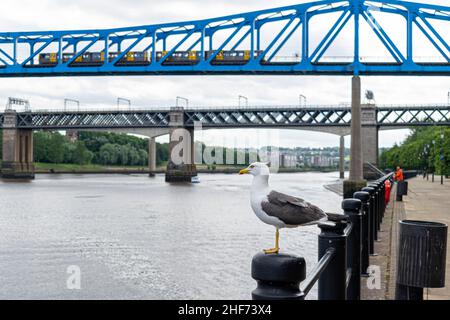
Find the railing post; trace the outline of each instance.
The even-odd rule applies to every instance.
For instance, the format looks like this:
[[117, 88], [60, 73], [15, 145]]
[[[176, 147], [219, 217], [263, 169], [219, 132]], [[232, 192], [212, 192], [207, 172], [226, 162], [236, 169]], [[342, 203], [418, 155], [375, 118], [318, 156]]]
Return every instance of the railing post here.
[[[377, 231], [378, 233], [381, 229], [382, 217], [381, 211], [382, 211], [381, 205], [381, 201], [382, 195], [380, 183], [377, 181], [375, 182], [369, 185], [369, 186], [372, 185], [376, 190], [376, 206], [377, 226]], [[378, 239], [378, 234], [377, 236], [377, 241]]]
[[306, 263], [304, 258], [285, 254], [279, 254], [271, 255], [260, 253], [253, 258], [252, 265], [252, 278], [257, 281], [257, 287], [252, 293], [252, 300], [304, 300], [304, 295], [300, 289], [300, 283], [306, 279]]
[[371, 187], [367, 187], [362, 189], [362, 191], [370, 193], [369, 210], [368, 220], [369, 228], [369, 254], [374, 255], [375, 253], [374, 246], [376, 229], [375, 224], [375, 215], [374, 206], [375, 196], [374, 198], [375, 189]]
[[378, 183], [380, 191], [379, 204], [380, 202], [380, 229], [381, 231], [381, 226], [383, 222], [384, 218], [384, 202], [385, 196], [384, 183], [380, 180], [379, 179]]
[[369, 236], [370, 232], [369, 227], [369, 209], [370, 193], [362, 191], [354, 193], [354, 198], [361, 200], [362, 204], [362, 223], [361, 221], [362, 229], [362, 241], [361, 264], [361, 271], [363, 275], [368, 275], [367, 271], [370, 263], [369, 256], [369, 249], [370, 243]]
[[347, 226], [347, 223], [337, 222], [327, 222], [319, 225], [322, 232], [319, 236], [319, 260], [330, 250], [334, 250], [334, 255], [327, 268], [321, 275], [319, 279], [319, 288], [318, 296], [319, 300], [346, 300], [346, 279], [347, 275], [346, 246], [346, 238], [344, 231]]
[[376, 241], [380, 240], [378, 239], [379, 223], [379, 190], [377, 185], [373, 183], [372, 183], [368, 185], [374, 189], [373, 198], [373, 207], [374, 213], [373, 217], [374, 227], [374, 240]]
[[351, 231], [347, 236], [347, 267], [351, 269], [349, 274], [350, 278], [347, 285], [347, 300], [360, 300], [361, 296], [361, 263], [362, 241], [361, 233], [362, 235], [361, 221], [362, 217], [361, 212], [362, 202], [357, 199], [348, 199], [343, 201], [342, 206], [345, 215], [347, 215], [352, 227]]
[[386, 187], [385, 183], [387, 180], [388, 179], [384, 179], [381, 181], [382, 185], [382, 201], [381, 199], [382, 207], [382, 218], [384, 222], [384, 220], [387, 206], [386, 203]]

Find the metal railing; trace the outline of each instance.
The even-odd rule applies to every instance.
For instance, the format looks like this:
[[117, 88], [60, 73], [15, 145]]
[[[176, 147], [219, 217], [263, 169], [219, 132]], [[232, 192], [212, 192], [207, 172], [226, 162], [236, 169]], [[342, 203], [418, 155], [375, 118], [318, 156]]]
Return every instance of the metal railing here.
[[374, 255], [374, 244], [377, 239], [386, 210], [386, 181], [392, 181], [394, 173], [392, 173], [370, 183], [366, 187], [354, 194], [354, 198], [343, 200], [342, 207], [344, 214], [340, 217], [333, 216], [332, 220], [319, 224], [321, 230], [318, 243], [319, 261], [307, 276], [305, 259], [291, 255], [258, 255], [254, 258], [252, 268], [252, 276], [258, 283], [258, 287], [253, 293], [253, 299], [304, 300], [318, 282], [318, 300], [361, 300], [361, 276], [368, 276], [370, 255]]

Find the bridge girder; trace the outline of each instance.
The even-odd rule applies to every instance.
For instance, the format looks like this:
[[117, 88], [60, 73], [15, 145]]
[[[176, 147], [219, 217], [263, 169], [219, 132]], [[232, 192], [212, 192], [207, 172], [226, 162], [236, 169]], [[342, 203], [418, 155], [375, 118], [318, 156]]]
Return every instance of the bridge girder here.
[[[289, 106], [273, 107], [257, 107], [246, 109], [226, 108], [190, 110], [183, 110], [184, 117], [183, 125], [188, 128], [192, 128], [199, 124], [205, 129], [277, 128], [310, 130], [328, 132], [340, 132], [351, 127], [351, 109], [346, 106], [323, 106], [302, 108]], [[66, 112], [52, 111], [38, 112], [25, 112], [17, 113], [17, 128], [39, 130], [65, 130], [69, 129], [82, 130], [97, 130], [119, 129], [128, 130], [165, 129], [170, 128], [170, 110], [113, 111]], [[422, 106], [388, 106], [371, 107], [376, 113], [373, 123], [363, 124], [384, 128], [408, 128], [416, 126], [430, 126], [435, 125], [450, 126], [450, 105], [424, 105]], [[4, 115], [0, 113], [0, 128], [3, 124]]]
[[[450, 27], [450, 7], [391, 0], [321, 0], [295, 5], [210, 19], [113, 29], [75, 30], [62, 31], [0, 32], [0, 77], [132, 75], [200, 75], [211, 74], [234, 75], [394, 75], [450, 75], [450, 45], [445, 34], [435, 24], [443, 23]], [[390, 55], [381, 62], [361, 56], [361, 40], [368, 36], [360, 26], [364, 23], [368, 24], [374, 35]], [[352, 56], [329, 61], [329, 48], [336, 43], [344, 28], [353, 23], [354, 52]], [[406, 23], [402, 33], [406, 39], [406, 46], [395, 42], [392, 34], [388, 33], [378, 17], [381, 13], [400, 18]], [[418, 61], [414, 44], [415, 30], [422, 34], [439, 53], [439, 58]], [[250, 51], [248, 60], [239, 65], [214, 63], [215, 59], [224, 50], [238, 50]], [[201, 53], [196, 63], [171, 65], [167, 62], [178, 51], [194, 51]], [[334, 22], [315, 47], [311, 43], [312, 34], [316, 31], [315, 17], [321, 17]], [[86, 54], [97, 47], [104, 57], [100, 64], [90, 65], [73, 65]], [[149, 56], [148, 64], [142, 65], [121, 63], [122, 59], [134, 51], [147, 52]], [[288, 61], [280, 60], [280, 54], [291, 41], [296, 43], [292, 50], [296, 53]], [[54, 53], [54, 65], [44, 66], [38, 63], [40, 53]], [[268, 26], [272, 29], [265, 39], [261, 39], [262, 30]], [[108, 54], [113, 52], [118, 53], [110, 59]], [[226, 36], [219, 37], [221, 32], [228, 32]], [[157, 52], [162, 52], [161, 58], [157, 59]], [[63, 60], [64, 54], [70, 54], [69, 58]]]

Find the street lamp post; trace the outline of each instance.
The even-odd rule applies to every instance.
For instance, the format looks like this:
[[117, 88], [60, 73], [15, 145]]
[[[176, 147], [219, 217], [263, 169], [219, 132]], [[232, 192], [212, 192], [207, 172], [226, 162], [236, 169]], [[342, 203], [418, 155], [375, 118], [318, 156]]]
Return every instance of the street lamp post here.
[[[433, 184], [435, 181], [435, 160], [434, 158], [433, 165], [432, 182]], [[436, 153], [436, 141], [434, 140], [432, 141], [433, 147], [433, 157], [435, 157]]]
[[131, 110], [131, 100], [124, 98], [118, 97], [117, 100], [117, 105], [118, 109], [120, 109], [120, 105], [122, 102], [127, 104], [130, 110]]
[[67, 111], [67, 107], [69, 103], [75, 103], [77, 106], [77, 110], [79, 113], [80, 109], [80, 101], [73, 99], [64, 99], [64, 111]]
[[239, 107], [241, 107], [241, 103], [243, 99], [245, 101], [245, 105], [247, 108], [249, 104], [248, 101], [249, 101], [247, 97], [245, 96], [239, 95]]
[[180, 101], [184, 101], [186, 104], [186, 108], [189, 108], [189, 99], [183, 97], [177, 96], [176, 99], [176, 107], [180, 107]]
[[424, 149], [426, 160], [426, 167], [427, 165], [426, 172], [426, 177], [428, 182], [429, 180], [430, 163], [430, 147], [428, 143], [425, 147], [425, 151]]
[[445, 136], [442, 128], [441, 127], [441, 132], [440, 136], [441, 140], [441, 152], [440, 156], [441, 166], [441, 185], [445, 184], [444, 183], [444, 173], [445, 175], [444, 168], [444, 140]]
[[301, 108], [302, 106], [302, 102], [304, 102], [304, 106], [308, 105], [307, 104], [307, 97], [305, 95], [301, 94], [299, 96], [299, 104]]

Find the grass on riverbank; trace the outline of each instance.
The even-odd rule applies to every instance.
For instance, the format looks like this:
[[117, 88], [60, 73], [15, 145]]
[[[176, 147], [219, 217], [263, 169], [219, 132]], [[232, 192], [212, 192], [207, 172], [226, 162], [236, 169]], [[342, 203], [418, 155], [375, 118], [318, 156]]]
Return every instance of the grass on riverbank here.
[[[143, 172], [148, 172], [148, 166], [108, 166], [93, 164], [84, 165], [72, 164], [63, 164], [41, 163], [34, 163], [36, 173], [106, 173]], [[219, 173], [230, 173], [239, 172], [245, 165], [240, 166], [226, 165], [218, 165], [214, 167], [214, 169], [206, 165], [198, 165], [197, 169], [202, 172]], [[320, 169], [316, 168], [280, 168], [279, 172], [282, 173], [316, 172], [332, 172], [338, 170], [334, 168], [324, 168]], [[161, 173], [165, 171], [167, 164], [163, 163], [162, 165], [158, 166], [156, 171]]]
[[103, 172], [126, 171], [144, 171], [148, 170], [148, 167], [138, 166], [105, 166], [93, 164], [84, 165], [72, 164], [62, 164], [40, 163], [35, 163], [35, 169], [37, 173], [44, 172]]

